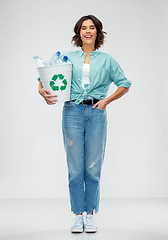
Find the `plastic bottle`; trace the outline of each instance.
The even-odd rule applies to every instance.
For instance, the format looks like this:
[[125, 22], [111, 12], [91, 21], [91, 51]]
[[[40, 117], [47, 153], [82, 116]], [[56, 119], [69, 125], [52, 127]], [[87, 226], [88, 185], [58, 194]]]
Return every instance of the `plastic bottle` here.
[[51, 65], [50, 61], [46, 61], [45, 63], [44, 61], [44, 66], [51, 66]]
[[52, 57], [49, 62], [50, 62], [51, 65], [53, 65], [57, 64], [57, 60], [58, 61], [61, 54], [58, 50], [56, 53], [54, 53]]
[[65, 56], [61, 59], [58, 59], [57, 62], [57, 64], [64, 64], [71, 63], [68, 61], [68, 57], [66, 56]]
[[39, 67], [43, 67], [44, 65], [44, 64], [41, 58], [37, 56], [34, 56], [36, 66]]

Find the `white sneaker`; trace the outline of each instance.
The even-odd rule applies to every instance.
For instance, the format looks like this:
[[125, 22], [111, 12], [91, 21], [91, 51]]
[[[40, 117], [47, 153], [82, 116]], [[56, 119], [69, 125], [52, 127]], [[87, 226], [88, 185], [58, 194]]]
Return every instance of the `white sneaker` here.
[[71, 228], [71, 232], [74, 233], [82, 233], [84, 229], [84, 224], [83, 215], [77, 215], [75, 219], [74, 220], [73, 226]]
[[97, 232], [97, 228], [94, 222], [94, 216], [90, 214], [87, 214], [84, 220], [84, 228], [86, 233], [93, 233]]

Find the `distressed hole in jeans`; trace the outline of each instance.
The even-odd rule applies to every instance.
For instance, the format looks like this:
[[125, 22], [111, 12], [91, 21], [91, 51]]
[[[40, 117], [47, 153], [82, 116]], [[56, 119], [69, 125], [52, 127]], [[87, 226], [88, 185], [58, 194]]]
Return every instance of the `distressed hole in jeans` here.
[[95, 162], [93, 162], [90, 167], [91, 169], [95, 164]]
[[72, 146], [72, 141], [68, 140], [68, 145], [71, 146]]

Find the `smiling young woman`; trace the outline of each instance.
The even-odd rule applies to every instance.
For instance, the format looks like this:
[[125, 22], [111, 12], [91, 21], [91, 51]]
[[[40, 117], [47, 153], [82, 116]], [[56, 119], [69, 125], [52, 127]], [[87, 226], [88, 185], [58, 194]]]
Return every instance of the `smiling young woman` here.
[[[71, 211], [76, 215], [74, 223], [70, 232], [96, 232], [97, 228], [95, 224], [93, 215], [99, 211], [100, 187], [101, 168], [103, 163], [106, 143], [107, 127], [107, 119], [106, 108], [108, 104], [124, 95], [129, 89], [131, 82], [125, 76], [119, 64], [111, 55], [97, 51], [104, 43], [105, 34], [101, 21], [92, 15], [80, 17], [74, 28], [75, 35], [71, 38], [75, 46], [80, 47], [80, 50], [66, 53], [73, 65], [71, 85], [71, 95], [70, 100], [64, 103], [62, 118], [62, 127], [64, 144], [67, 160], [69, 184], [69, 188], [71, 207]], [[53, 95], [43, 87], [41, 81], [39, 83], [39, 92], [44, 98], [48, 104], [55, 104], [57, 100], [52, 100]], [[118, 88], [112, 95], [107, 97], [108, 90], [111, 83], [114, 83]], [[83, 219], [83, 212], [86, 212], [86, 217]]]

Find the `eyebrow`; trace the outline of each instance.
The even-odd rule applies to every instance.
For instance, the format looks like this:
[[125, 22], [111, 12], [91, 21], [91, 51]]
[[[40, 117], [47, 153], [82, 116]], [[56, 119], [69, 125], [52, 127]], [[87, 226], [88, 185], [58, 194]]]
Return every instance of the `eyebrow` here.
[[[91, 25], [88, 27], [95, 27], [95, 25]], [[83, 27], [87, 27], [84, 25], [80, 26]]]

